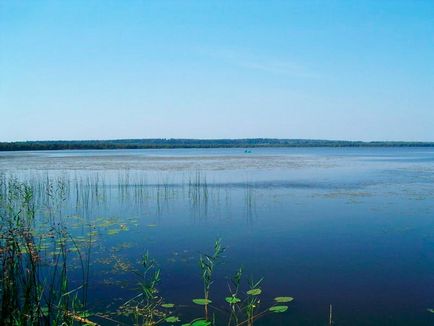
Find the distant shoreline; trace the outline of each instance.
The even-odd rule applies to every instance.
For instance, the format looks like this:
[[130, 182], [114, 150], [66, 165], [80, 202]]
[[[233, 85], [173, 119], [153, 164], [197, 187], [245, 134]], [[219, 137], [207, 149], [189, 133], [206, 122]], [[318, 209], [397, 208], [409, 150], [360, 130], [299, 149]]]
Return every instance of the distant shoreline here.
[[295, 148], [308, 147], [434, 147], [434, 142], [416, 142], [394, 141], [370, 141], [372, 142], [358, 141], [322, 140], [298, 139], [251, 138], [253, 139], [129, 139], [107, 140], [48, 141], [0, 142], [0, 151], [27, 151], [50, 150], [98, 150], [121, 149], [170, 149], [183, 148], [187, 149], [202, 148], [246, 148], [281, 147]]

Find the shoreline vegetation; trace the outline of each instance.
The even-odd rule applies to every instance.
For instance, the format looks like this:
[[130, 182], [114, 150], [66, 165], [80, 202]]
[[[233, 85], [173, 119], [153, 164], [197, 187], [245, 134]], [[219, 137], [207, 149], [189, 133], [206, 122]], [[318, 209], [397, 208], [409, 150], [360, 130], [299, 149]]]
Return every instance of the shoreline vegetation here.
[[[98, 306], [91, 300], [97, 284], [91, 276], [98, 271], [95, 264], [98, 259], [98, 250], [102, 245], [102, 230], [110, 224], [110, 220], [101, 221], [89, 219], [88, 213], [83, 216], [66, 214], [68, 199], [72, 193], [77, 195], [77, 205], [81, 206], [79, 198], [85, 198], [86, 202], [100, 198], [98, 185], [83, 181], [74, 183], [62, 178], [32, 179], [28, 181], [20, 181], [12, 176], [0, 175], [0, 319], [3, 325], [63, 325], [67, 326], [82, 325], [94, 326], [103, 325], [120, 325], [153, 326], [161, 325], [206, 326], [224, 325], [231, 326], [254, 326], [257, 320], [267, 315], [286, 313], [294, 297], [282, 296], [262, 300], [262, 279], [248, 279], [241, 267], [230, 277], [226, 278], [227, 286], [226, 295], [219, 298], [212, 290], [219, 284], [214, 284], [214, 273], [225, 251], [220, 239], [215, 240], [213, 253], [200, 253], [198, 275], [203, 286], [203, 294], [198, 298], [186, 292], [183, 305], [167, 302], [158, 288], [164, 276], [155, 260], [145, 251], [140, 262], [141, 267], [132, 265], [119, 257], [115, 257], [114, 271], [128, 273], [135, 276], [135, 280], [124, 286], [131, 287], [130, 297], [126, 298], [113, 295], [112, 310]], [[185, 308], [193, 309], [194, 313], [185, 314]], [[121, 223], [120, 228], [126, 232], [129, 228]], [[71, 221], [75, 216], [76, 222]]]
[[49, 150], [92, 150], [125, 149], [165, 149], [188, 148], [248, 148], [271, 147], [434, 147], [434, 142], [417, 142], [395, 141], [352, 141], [330, 140], [294, 139], [258, 138], [236, 139], [173, 139], [157, 138], [155, 139], [127, 139], [105, 140], [71, 140], [37, 141], [0, 142], [0, 151], [26, 151]]

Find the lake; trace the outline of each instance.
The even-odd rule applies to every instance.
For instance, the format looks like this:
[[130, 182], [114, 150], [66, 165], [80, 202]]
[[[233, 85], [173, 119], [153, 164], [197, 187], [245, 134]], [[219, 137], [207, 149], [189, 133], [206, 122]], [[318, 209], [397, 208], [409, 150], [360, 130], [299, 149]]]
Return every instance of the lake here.
[[[434, 307], [434, 148], [254, 148], [247, 151], [243, 149], [198, 149], [7, 152], [0, 153], [0, 172], [6, 178], [15, 177], [45, 192], [60, 182], [66, 186], [61, 199], [54, 204], [51, 195], [38, 197], [35, 221], [44, 229], [51, 214], [58, 214], [73, 239], [82, 239], [92, 233], [92, 248], [82, 256], [90, 257], [89, 272], [88, 306], [90, 310], [103, 312], [112, 319], [126, 320], [116, 313], [121, 305], [135, 296], [138, 280], [134, 271], [141, 271], [141, 258], [146, 251], [155, 259], [161, 270], [160, 295], [177, 306], [176, 314], [184, 322], [199, 316], [202, 308], [193, 304], [191, 299], [204, 297], [198, 260], [201, 253], [212, 253], [214, 242], [219, 238], [226, 249], [216, 265], [210, 294], [218, 322], [228, 306], [224, 299], [229, 293], [230, 277], [242, 266], [244, 281], [262, 279], [261, 307], [267, 308], [278, 295], [295, 297], [284, 314], [267, 314], [254, 325], [328, 325], [330, 304], [333, 308], [334, 325], [434, 325], [434, 314], [426, 310]], [[79, 285], [82, 275], [80, 259], [71, 257], [70, 283]], [[115, 325], [107, 319], [94, 319], [102, 325]], [[47, 208], [47, 201], [57, 208], [55, 212]]]

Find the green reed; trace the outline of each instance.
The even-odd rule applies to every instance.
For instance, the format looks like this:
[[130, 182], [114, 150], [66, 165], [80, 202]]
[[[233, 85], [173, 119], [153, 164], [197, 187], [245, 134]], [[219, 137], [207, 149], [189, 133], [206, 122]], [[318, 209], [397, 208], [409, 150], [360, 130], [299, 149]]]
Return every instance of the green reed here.
[[[157, 262], [146, 253], [142, 260], [142, 271], [133, 271], [138, 278], [138, 286], [135, 295], [119, 307], [118, 312], [123, 316], [121, 321], [101, 313], [88, 311], [89, 299], [89, 276], [92, 264], [92, 245], [97, 234], [96, 225], [89, 220], [92, 205], [103, 202], [109, 198], [107, 182], [100, 175], [69, 178], [66, 174], [55, 177], [33, 178], [23, 181], [15, 177], [0, 175], [0, 317], [4, 325], [74, 325], [78, 324], [97, 325], [96, 318], [116, 324], [145, 326], [181, 323], [179, 314], [182, 307], [166, 301], [159, 291], [159, 285], [162, 277]], [[280, 297], [264, 309], [260, 310], [262, 280], [244, 282], [243, 271], [239, 269], [228, 286], [230, 294], [221, 299], [212, 297], [215, 271], [225, 250], [220, 240], [216, 240], [212, 254], [199, 255], [199, 264], [204, 297], [191, 300], [202, 311], [197, 318], [182, 325], [198, 326], [223, 324], [252, 326], [257, 319], [269, 313], [280, 313], [289, 309], [284, 303], [292, 301], [292, 297]], [[147, 179], [132, 178], [129, 171], [118, 175], [118, 190], [121, 194], [121, 201], [132, 195], [135, 202], [149, 197]], [[68, 228], [65, 203], [72, 199], [75, 203], [75, 209], [83, 212], [85, 218], [79, 220], [88, 231], [87, 237], [74, 237]], [[188, 183], [188, 196], [194, 204], [207, 203], [209, 194], [208, 184], [205, 177], [198, 172]], [[161, 197], [166, 200], [176, 194], [166, 178], [162, 185], [157, 185], [157, 202]], [[81, 273], [81, 280], [71, 279], [71, 271], [77, 265]], [[248, 187], [246, 205], [253, 206], [252, 191]]]
[[[0, 317], [4, 325], [50, 325], [73, 324], [75, 320], [83, 319], [82, 315], [84, 308], [83, 299], [87, 290], [85, 265], [79, 247], [76, 248], [82, 262], [83, 274], [83, 282], [78, 287], [71, 289], [68, 278], [69, 264], [68, 240], [70, 235], [59, 219], [54, 220], [56, 216], [60, 216], [61, 204], [66, 198], [67, 185], [59, 179], [54, 183], [48, 180], [43, 187], [46, 192], [45, 196], [36, 197], [33, 183], [22, 182], [15, 178], [7, 178], [3, 176], [0, 179], [0, 279]], [[38, 229], [35, 222], [37, 198], [43, 201], [50, 221], [46, 229]], [[48, 245], [54, 246], [49, 255], [44, 254]]]

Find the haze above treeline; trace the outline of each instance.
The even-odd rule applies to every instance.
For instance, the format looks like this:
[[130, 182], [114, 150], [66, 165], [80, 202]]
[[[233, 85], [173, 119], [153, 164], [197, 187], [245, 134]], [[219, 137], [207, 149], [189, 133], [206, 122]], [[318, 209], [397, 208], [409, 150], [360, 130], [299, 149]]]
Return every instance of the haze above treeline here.
[[379, 141], [355, 141], [333, 140], [295, 139], [259, 138], [233, 139], [175, 139], [155, 138], [153, 139], [126, 139], [104, 140], [67, 140], [33, 141], [5, 142], [0, 142], [0, 151], [21, 151], [44, 150], [84, 150], [123, 149], [160, 149], [183, 148], [242, 148], [265, 147], [434, 147], [434, 142]]

